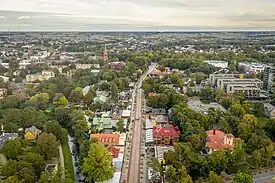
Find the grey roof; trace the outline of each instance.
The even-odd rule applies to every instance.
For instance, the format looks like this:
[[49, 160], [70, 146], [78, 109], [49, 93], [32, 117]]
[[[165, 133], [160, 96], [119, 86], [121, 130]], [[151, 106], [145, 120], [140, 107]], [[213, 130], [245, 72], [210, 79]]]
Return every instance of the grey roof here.
[[5, 142], [5, 141], [14, 139], [18, 137], [18, 133], [3, 133], [0, 137], [0, 148], [2, 148]]
[[36, 133], [37, 129], [39, 131], [35, 126], [31, 126], [30, 128], [26, 128], [25, 131], [26, 132], [31, 131], [29, 132]]
[[165, 109], [157, 108], [152, 108], [151, 111], [153, 114], [157, 114], [166, 115], [166, 110]]

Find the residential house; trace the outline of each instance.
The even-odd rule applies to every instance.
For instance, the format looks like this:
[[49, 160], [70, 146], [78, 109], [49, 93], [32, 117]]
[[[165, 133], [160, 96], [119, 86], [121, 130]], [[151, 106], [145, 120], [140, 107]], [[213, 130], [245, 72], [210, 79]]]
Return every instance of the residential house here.
[[210, 154], [215, 151], [221, 149], [233, 149], [234, 145], [234, 141], [235, 137], [231, 134], [226, 134], [220, 130], [214, 129], [213, 130], [207, 131], [207, 136], [208, 136], [206, 144], [206, 146], [209, 150], [209, 154]]
[[100, 70], [98, 69], [94, 69], [89, 72], [93, 73], [91, 74], [95, 76], [99, 74], [100, 72]]
[[151, 116], [166, 115], [167, 114], [166, 109], [158, 108], [148, 108], [147, 111], [150, 115]]
[[29, 82], [41, 81], [51, 79], [49, 78], [53, 78], [55, 77], [55, 73], [53, 71], [47, 70], [43, 70], [42, 73], [39, 73], [26, 75], [26, 81]]
[[1, 77], [5, 83], [9, 81], [9, 77], [4, 76], [0, 75], [0, 79]]
[[27, 128], [25, 130], [24, 138], [28, 140], [33, 140], [37, 138], [41, 133], [41, 130], [37, 129], [35, 126], [31, 126], [33, 127]]
[[82, 89], [83, 95], [84, 97], [89, 91], [91, 87], [92, 86], [86, 86]]
[[118, 134], [91, 134], [90, 137], [90, 139], [97, 138], [100, 144], [109, 145], [119, 145], [119, 143], [120, 135]]
[[97, 129], [99, 130], [112, 129], [113, 127], [114, 126], [112, 121], [111, 118], [98, 117], [94, 117], [92, 122], [92, 126]]
[[149, 97], [157, 95], [157, 93], [155, 92], [149, 92], [148, 95]]
[[172, 125], [165, 127], [160, 127], [154, 126], [153, 131], [154, 129], [154, 140], [156, 145], [173, 145], [178, 142], [179, 142], [180, 132], [179, 128], [175, 127]]
[[111, 69], [120, 70], [124, 69], [127, 64], [124, 62], [113, 62], [109, 63], [110, 70]]
[[6, 96], [7, 92], [7, 89], [5, 88], [0, 88], [0, 99], [2, 99]]
[[93, 99], [94, 104], [95, 103], [99, 103], [102, 104], [106, 102], [108, 98], [102, 95], [103, 96], [98, 96]]
[[265, 115], [271, 118], [275, 118], [275, 106], [273, 106], [273, 105], [268, 103], [264, 103], [264, 111]]
[[160, 115], [155, 118], [156, 125], [165, 126], [167, 124], [168, 124], [169, 121], [167, 117], [162, 115]]

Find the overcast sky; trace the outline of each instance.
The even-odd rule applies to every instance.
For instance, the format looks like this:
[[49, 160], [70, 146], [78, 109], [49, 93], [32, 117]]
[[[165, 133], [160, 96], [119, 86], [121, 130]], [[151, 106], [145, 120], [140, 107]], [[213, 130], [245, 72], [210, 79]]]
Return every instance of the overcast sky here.
[[50, 29], [71, 30], [75, 29], [100, 30], [190, 30], [275, 30], [275, 0], [0, 0], [0, 30], [11, 30], [22, 29], [37, 30]]

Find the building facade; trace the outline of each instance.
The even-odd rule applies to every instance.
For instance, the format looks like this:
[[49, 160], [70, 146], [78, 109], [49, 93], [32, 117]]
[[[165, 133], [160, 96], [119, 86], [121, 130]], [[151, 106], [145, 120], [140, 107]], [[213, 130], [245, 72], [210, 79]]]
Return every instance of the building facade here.
[[274, 80], [275, 80], [274, 75], [275, 71], [275, 67], [271, 66], [266, 66], [264, 70], [263, 77], [263, 90], [267, 91], [271, 93], [273, 93], [275, 89], [275, 85]]

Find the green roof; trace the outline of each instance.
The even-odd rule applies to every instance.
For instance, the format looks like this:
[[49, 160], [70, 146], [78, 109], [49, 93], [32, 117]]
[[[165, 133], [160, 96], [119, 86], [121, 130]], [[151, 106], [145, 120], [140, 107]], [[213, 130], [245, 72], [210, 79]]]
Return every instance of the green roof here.
[[105, 129], [109, 129], [113, 128], [113, 124], [111, 118], [95, 118], [97, 117], [93, 118], [93, 122], [91, 123], [95, 126], [97, 127], [95, 128]]

